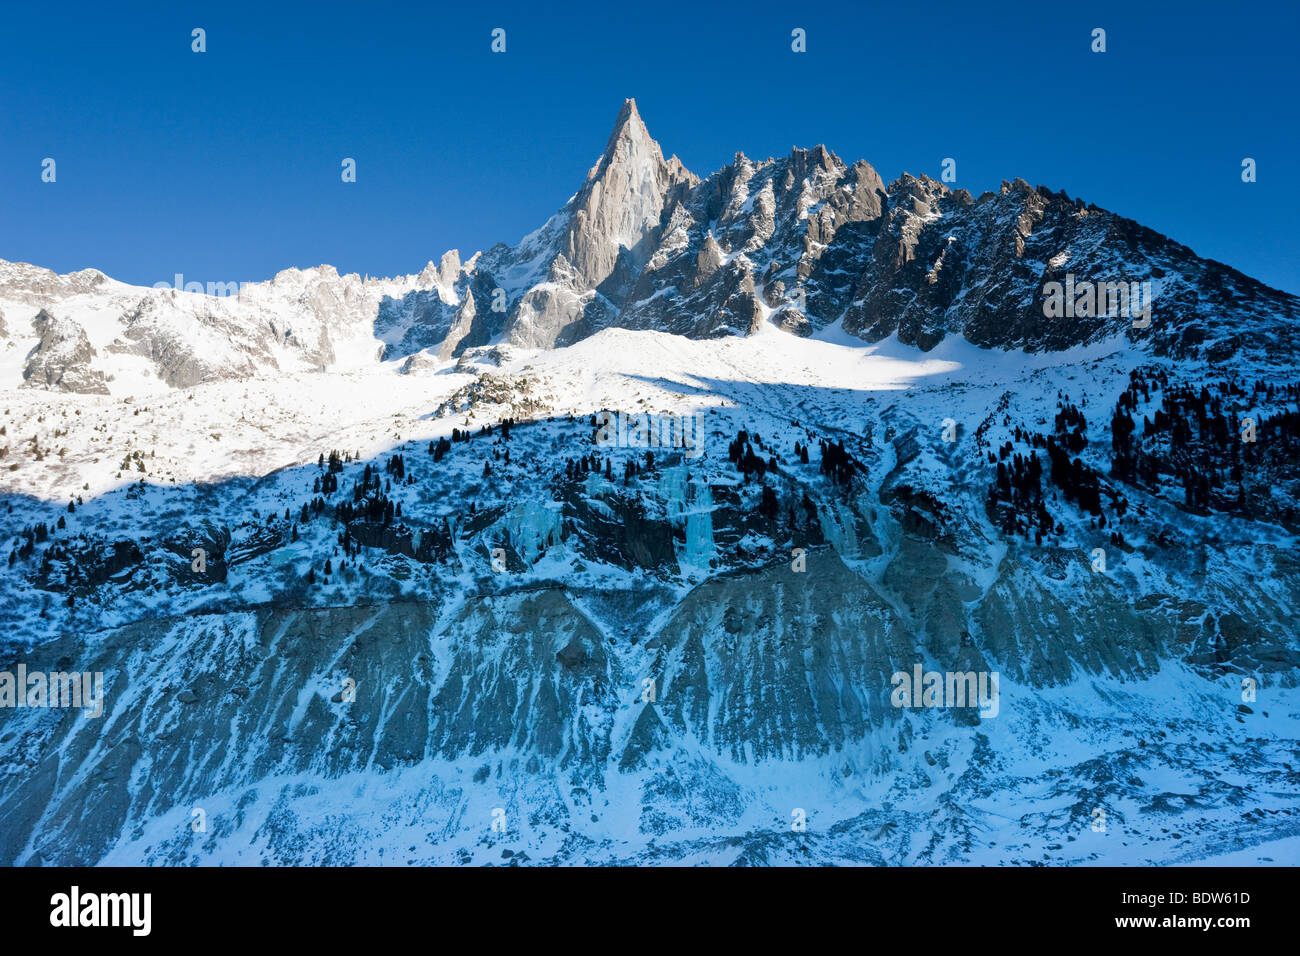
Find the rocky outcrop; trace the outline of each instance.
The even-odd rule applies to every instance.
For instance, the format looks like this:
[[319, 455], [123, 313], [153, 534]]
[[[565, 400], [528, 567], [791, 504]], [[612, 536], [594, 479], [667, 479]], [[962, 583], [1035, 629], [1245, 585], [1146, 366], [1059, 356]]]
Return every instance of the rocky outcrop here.
[[108, 390], [104, 375], [92, 367], [97, 355], [81, 326], [70, 319], [59, 320], [42, 308], [31, 324], [39, 338], [38, 345], [29, 353], [23, 372], [24, 386], [91, 394], [107, 394]]

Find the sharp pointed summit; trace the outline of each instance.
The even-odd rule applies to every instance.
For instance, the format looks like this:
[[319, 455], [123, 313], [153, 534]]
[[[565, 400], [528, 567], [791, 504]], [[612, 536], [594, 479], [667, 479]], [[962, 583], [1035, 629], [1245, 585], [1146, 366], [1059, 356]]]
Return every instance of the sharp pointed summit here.
[[523, 261], [530, 265], [520, 281], [522, 296], [503, 329], [507, 339], [514, 344], [547, 347], [574, 341], [615, 322], [623, 300], [659, 244], [666, 209], [682, 194], [700, 183], [674, 156], [665, 161], [660, 146], [651, 137], [631, 98], [624, 101], [602, 155], [589, 171], [581, 188], [550, 222], [509, 253], [511, 264]]
[[656, 153], [662, 160], [662, 155], [659, 145], [652, 139], [636, 107], [635, 100], [628, 97], [621, 108], [601, 157], [588, 173], [587, 181], [590, 182], [600, 177], [605, 169], [617, 162], [620, 157], [625, 157], [638, 147], [646, 153]]
[[674, 154], [665, 161], [660, 145], [650, 134], [638, 110], [634, 98], [628, 98], [624, 102], [617, 117], [601, 158], [589, 171], [587, 179], [588, 183], [603, 176], [607, 169], [633, 159], [642, 158], [667, 166], [676, 177], [698, 182], [698, 178], [689, 173]]
[[592, 168], [583, 187], [570, 204], [572, 215], [563, 252], [579, 279], [588, 289], [601, 285], [615, 269], [620, 255], [626, 254], [639, 267], [647, 257], [647, 241], [654, 239], [668, 195], [681, 184], [694, 185], [697, 181], [675, 157], [666, 162], [660, 147], [650, 136], [633, 99], [625, 100], [600, 160]]

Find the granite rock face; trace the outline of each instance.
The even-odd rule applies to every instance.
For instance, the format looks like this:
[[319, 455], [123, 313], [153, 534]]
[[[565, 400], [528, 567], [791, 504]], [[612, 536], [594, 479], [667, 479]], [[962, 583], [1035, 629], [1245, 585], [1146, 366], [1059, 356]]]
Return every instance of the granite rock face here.
[[[848, 165], [823, 146], [757, 162], [738, 153], [732, 163], [701, 181], [661, 156], [631, 103], [625, 104], [605, 154], [573, 201], [517, 247], [499, 246], [484, 256], [478, 268], [507, 293], [510, 311], [503, 333], [512, 342], [533, 347], [566, 344], [611, 326], [665, 331], [697, 338], [751, 333], [765, 321], [804, 336], [834, 323], [868, 342], [896, 335], [902, 342], [928, 351], [949, 335], [960, 335], [982, 347], [1055, 351], [1121, 335], [1160, 354], [1215, 358], [1260, 348], [1261, 337], [1247, 331], [1265, 324], [1289, 341], [1300, 302], [1120, 216], [1052, 190], [1016, 180], [978, 197], [925, 176], [904, 175], [887, 185], [865, 161]], [[1114, 282], [1135, 295], [1127, 305], [1117, 296], [1108, 316], [1104, 303], [1065, 316], [1047, 306], [1052, 282], [1070, 288]], [[1243, 317], [1229, 325], [1213, 320], [1224, 313]]]
[[30, 387], [41, 387], [81, 393], [108, 394], [108, 389], [103, 375], [91, 367], [96, 355], [82, 327], [71, 320], [58, 320], [43, 308], [33, 319], [33, 327], [39, 338], [37, 345], [28, 356], [23, 372], [24, 384]]
[[[892, 811], [835, 817], [808, 839], [827, 862], [904, 852], [890, 840], [836, 835], [890, 820], [944, 858], [955, 859], [973, 843], [946, 830], [961, 819], [948, 813], [935, 823], [922, 806], [935, 792], [1000, 807], [1011, 781], [980, 742], [996, 729], [1001, 755], [1045, 747], [1040, 721], [1086, 723], [1104, 738], [1104, 721], [1049, 704], [1042, 691], [1080, 678], [1122, 689], [1127, 726], [1153, 739], [1132, 753], [1131, 777], [1168, 764], [1195, 781], [1213, 765], [1213, 742], [1160, 745], [1162, 704], [1144, 698], [1144, 681], [1192, 665], [1189, 648], [1207, 643], [1191, 602], [1171, 598], [1134, 608], [1118, 588], [1077, 601], [1087, 569], [1067, 568], [1061, 581], [1008, 561], [984, 594], [929, 542], [904, 536], [890, 546], [894, 568], [877, 586], [862, 580], [833, 549], [815, 548], [801, 577], [782, 564], [712, 578], [660, 614], [662, 598], [562, 584], [351, 607], [275, 607], [147, 621], [88, 636], [69, 635], [0, 664], [6, 670], [72, 670], [106, 674], [104, 714], [92, 719], [75, 710], [0, 710], [0, 859], [8, 864], [86, 865], [120, 858], [166, 865], [209, 860], [341, 864], [370, 860], [364, 843], [419, 843], [418, 860], [446, 862], [488, 830], [495, 807], [517, 820], [507, 844], [555, 862], [719, 858], [770, 839], [793, 806], [825, 815], [873, 780], [895, 780]], [[944, 670], [1002, 672], [999, 712], [986, 728], [975, 711], [952, 717], [891, 706], [891, 675], [921, 663]], [[1262, 608], [1245, 628], [1230, 660], [1205, 667], [1252, 668], [1262, 632], [1285, 625]], [[1222, 723], [1209, 682], [1186, 702], [1203, 732]], [[1298, 667], [1295, 648], [1273, 647], [1283, 654], [1273, 676], [1293, 685]], [[1246, 745], [1232, 759], [1264, 773], [1275, 758]], [[1025, 821], [1024, 836], [1051, 839], [1070, 825]], [[188, 828], [194, 807], [208, 814], [204, 834]], [[1057, 765], [1034, 788], [1079, 769]], [[968, 626], [982, 637], [976, 647], [956, 637]], [[963, 768], [955, 778], [929, 772], [939, 764]]]
[[[1136, 223], [1060, 192], [1016, 179], [978, 197], [928, 177], [905, 174], [889, 184], [864, 160], [847, 164], [823, 145], [760, 161], [737, 153], [733, 162], [701, 180], [663, 152], [648, 132], [634, 101], [626, 100], [600, 157], [572, 198], [537, 230], [513, 246], [501, 244], [463, 260], [455, 249], [411, 275], [390, 279], [340, 275], [330, 266], [282, 272], [269, 282], [198, 284], [199, 292], [125, 286], [92, 269], [61, 276], [26, 264], [0, 262], [0, 299], [75, 316], [80, 309], [116, 312], [119, 334], [100, 344], [99, 372], [115, 353], [145, 357], [161, 381], [178, 388], [223, 378], [352, 367], [428, 351], [446, 360], [497, 341], [528, 348], [561, 348], [611, 327], [668, 332], [699, 339], [752, 334], [767, 322], [802, 337], [833, 325], [870, 343], [890, 337], [927, 351], [954, 334], [985, 348], [1049, 351], [1121, 337], [1156, 354], [1220, 361], [1242, 352], [1258, 355], [1266, 339], [1293, 349], [1300, 302]], [[1109, 287], [1115, 308], [1096, 303], [1075, 310], [1075, 289]], [[1053, 283], [1071, 291], [1069, 312], [1051, 308]]]

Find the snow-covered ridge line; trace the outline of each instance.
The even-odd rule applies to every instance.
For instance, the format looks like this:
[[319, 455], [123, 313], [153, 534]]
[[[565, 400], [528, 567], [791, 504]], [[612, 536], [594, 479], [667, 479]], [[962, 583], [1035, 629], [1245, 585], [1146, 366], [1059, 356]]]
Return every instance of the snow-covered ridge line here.
[[[91, 268], [61, 276], [35, 266], [0, 261], [0, 388], [31, 387], [125, 395], [221, 380], [365, 368], [382, 362], [441, 361], [496, 343], [549, 350], [612, 328], [655, 330], [698, 339], [752, 335], [770, 326], [801, 337], [833, 330], [866, 342], [895, 338], [928, 351], [954, 334], [987, 349], [1062, 350], [1123, 336], [1137, 349], [1221, 362], [1240, 353], [1259, 360], [1296, 350], [1300, 302], [1118, 215], [1018, 179], [977, 197], [928, 177], [905, 174], [887, 185], [865, 161], [848, 165], [822, 145], [758, 162], [738, 153], [733, 163], [702, 180], [662, 153], [630, 99], [622, 107], [605, 149], [580, 188], [555, 215], [513, 247], [500, 244], [463, 262], [454, 249], [416, 274], [383, 279], [338, 273], [332, 266], [284, 270], [266, 282], [192, 284], [181, 277], [160, 277], [161, 289], [125, 285]], [[1150, 325], [1135, 327], [1122, 316], [1063, 316], [1047, 307], [1066, 270], [1082, 282], [1149, 283], [1154, 292]]]

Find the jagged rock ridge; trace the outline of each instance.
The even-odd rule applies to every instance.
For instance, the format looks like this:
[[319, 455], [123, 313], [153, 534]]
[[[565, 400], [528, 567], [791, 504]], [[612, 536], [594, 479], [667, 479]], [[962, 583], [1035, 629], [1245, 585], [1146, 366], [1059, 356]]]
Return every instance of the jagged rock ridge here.
[[[384, 280], [340, 275], [330, 267], [282, 272], [269, 282], [247, 284], [236, 298], [124, 286], [92, 270], [61, 276], [23, 264], [0, 263], [0, 303], [14, 311], [44, 309], [61, 320], [88, 310], [109, 322], [92, 330], [88, 370], [103, 374], [113, 354], [145, 357], [161, 382], [180, 388], [216, 378], [345, 367], [425, 353], [441, 361], [498, 341], [525, 347], [562, 347], [610, 327], [659, 330], [698, 338], [751, 334], [768, 320], [790, 333], [807, 335], [834, 324], [870, 343], [895, 334], [902, 343], [928, 350], [952, 334], [984, 347], [1057, 350], [1119, 336], [1156, 353], [1221, 361], [1234, 354], [1294, 349], [1300, 302], [1121, 216], [1018, 179], [977, 198], [925, 176], [904, 175], [888, 185], [866, 161], [848, 165], [823, 145], [759, 162], [738, 153], [732, 163], [701, 180], [659, 149], [630, 99], [624, 103], [603, 153], [577, 192], [548, 222], [514, 246], [500, 245], [463, 261], [454, 249], [415, 275]], [[1090, 282], [1150, 283], [1152, 323], [1136, 327], [1131, 316], [1048, 316], [1044, 289], [1071, 276]]]

